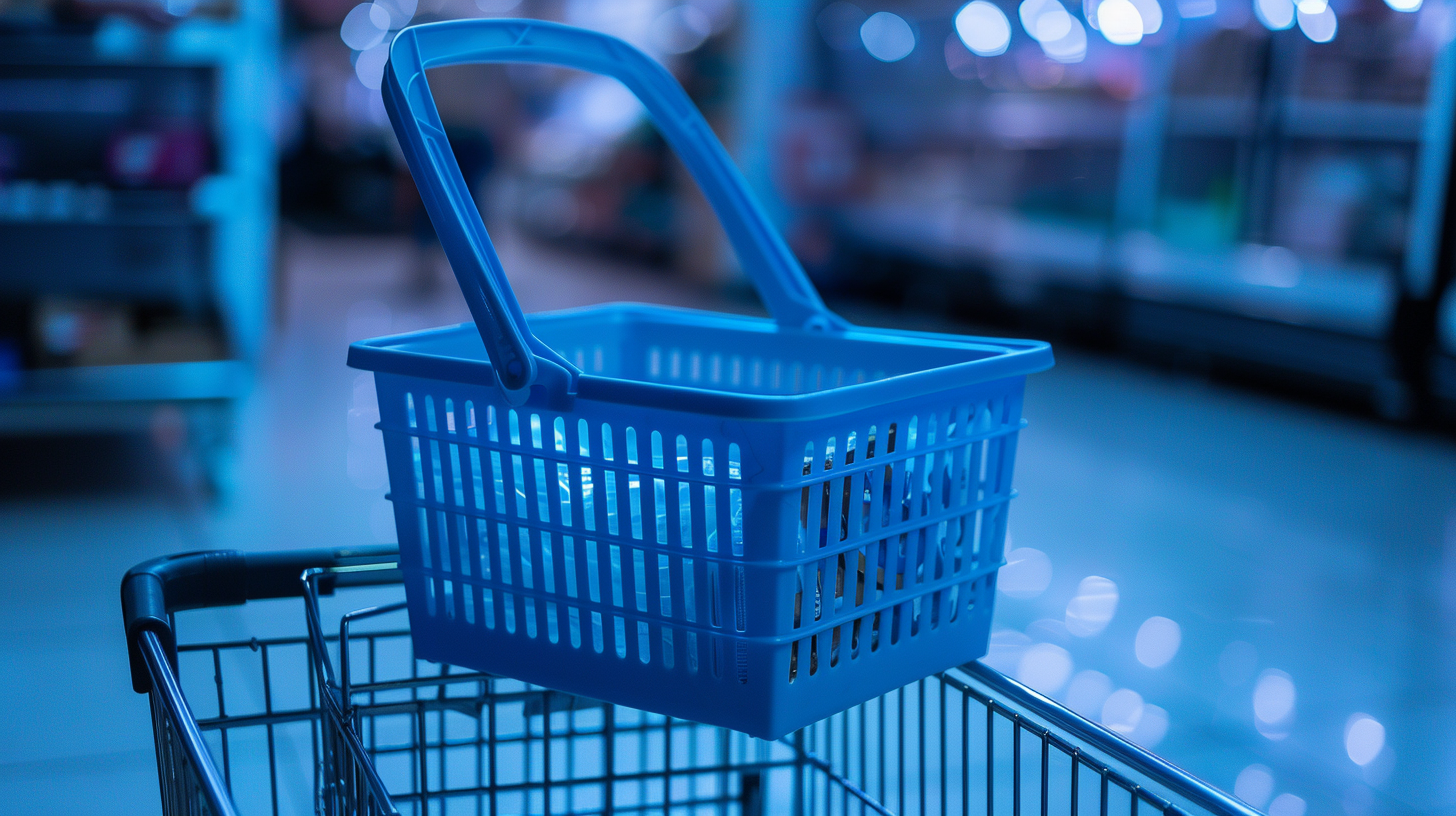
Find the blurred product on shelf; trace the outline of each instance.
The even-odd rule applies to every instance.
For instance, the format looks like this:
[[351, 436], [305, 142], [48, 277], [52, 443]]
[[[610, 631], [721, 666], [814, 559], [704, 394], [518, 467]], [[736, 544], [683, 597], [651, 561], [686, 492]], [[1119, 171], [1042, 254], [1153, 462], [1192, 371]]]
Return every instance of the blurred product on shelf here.
[[208, 146], [205, 132], [195, 127], [174, 127], [165, 129], [127, 130], [114, 135], [107, 148], [107, 168], [109, 176], [118, 184], [130, 186], [189, 187], [206, 175], [208, 164]]
[[183, 362], [226, 359], [226, 349], [212, 321], [189, 318], [164, 305], [122, 304], [113, 302], [46, 299], [38, 302], [34, 310], [34, 345], [38, 350], [38, 367], [114, 365]]
[[23, 179], [0, 183], [0, 220], [28, 221], [33, 220], [98, 222], [108, 218], [111, 206], [111, 195], [109, 189], [97, 184], [81, 184], [68, 180], [45, 182]]

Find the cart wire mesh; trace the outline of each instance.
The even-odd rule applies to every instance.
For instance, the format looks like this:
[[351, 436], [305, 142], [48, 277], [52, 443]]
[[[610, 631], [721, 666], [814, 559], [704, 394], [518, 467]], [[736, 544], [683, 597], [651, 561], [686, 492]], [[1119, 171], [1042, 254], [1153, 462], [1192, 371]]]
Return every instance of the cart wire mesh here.
[[773, 741], [414, 659], [409, 632], [397, 627], [403, 604], [364, 609], [341, 616], [338, 634], [324, 634], [313, 582], [304, 589], [307, 635], [179, 646], [174, 665], [153, 633], [143, 634], [141, 647], [153, 676], [152, 705], [164, 814], [478, 814], [722, 814], [845, 814], [987, 814], [1255, 814], [1254, 810], [978, 663], [934, 675]]

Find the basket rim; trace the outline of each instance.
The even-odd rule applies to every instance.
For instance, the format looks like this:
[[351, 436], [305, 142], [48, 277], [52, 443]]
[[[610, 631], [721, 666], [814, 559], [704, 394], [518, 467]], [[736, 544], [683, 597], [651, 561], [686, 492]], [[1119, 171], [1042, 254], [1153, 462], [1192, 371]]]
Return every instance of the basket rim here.
[[[745, 420], [770, 421], [822, 419], [977, 384], [1022, 377], [1052, 368], [1054, 360], [1050, 344], [1044, 341], [959, 335], [857, 326], [833, 333], [846, 340], [901, 344], [911, 353], [916, 347], [992, 352], [991, 356], [892, 376], [869, 382], [851, 384], [798, 394], [748, 394], [695, 385], [652, 382], [581, 372], [574, 401], [602, 402]], [[464, 334], [477, 337], [475, 323], [463, 323], [358, 341], [350, 345], [346, 364], [357, 369], [423, 379], [441, 380], [496, 389], [493, 368], [486, 357], [468, 358], [427, 353], [407, 348], [421, 341]], [[593, 317], [647, 320], [672, 325], [803, 336], [825, 334], [784, 327], [772, 319], [685, 308], [623, 302], [531, 314], [528, 321], [535, 326]], [[525, 406], [555, 411], [563, 410], [537, 385]]]

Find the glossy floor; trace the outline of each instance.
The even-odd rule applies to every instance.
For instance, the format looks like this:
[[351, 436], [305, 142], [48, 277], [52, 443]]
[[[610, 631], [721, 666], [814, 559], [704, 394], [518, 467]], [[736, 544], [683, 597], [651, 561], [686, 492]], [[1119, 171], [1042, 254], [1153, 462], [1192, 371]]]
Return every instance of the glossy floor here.
[[[1203, 777], [1281, 815], [1456, 814], [1456, 649], [1456, 444], [1127, 363], [1061, 351], [1057, 368], [1030, 381], [1017, 471], [1010, 551], [990, 662], [1142, 741]], [[393, 540], [369, 378], [342, 365], [347, 340], [464, 320], [464, 306], [451, 287], [422, 293], [406, 285], [401, 271], [416, 262], [407, 243], [291, 237], [286, 243], [286, 288], [280, 331], [254, 391], [240, 408], [236, 457], [225, 503], [200, 502], [144, 444], [125, 442], [28, 443], [6, 447], [10, 474], [0, 481], [0, 570], [11, 579], [0, 597], [0, 723], [0, 798], [12, 812], [157, 813], [156, 781], [145, 699], [130, 693], [115, 588], [126, 567], [153, 555], [203, 547], [284, 548]], [[528, 311], [624, 298], [713, 308], [712, 298], [649, 272], [583, 261], [507, 242], [502, 252]], [[222, 636], [250, 634], [255, 621], [223, 615], [217, 625]]]

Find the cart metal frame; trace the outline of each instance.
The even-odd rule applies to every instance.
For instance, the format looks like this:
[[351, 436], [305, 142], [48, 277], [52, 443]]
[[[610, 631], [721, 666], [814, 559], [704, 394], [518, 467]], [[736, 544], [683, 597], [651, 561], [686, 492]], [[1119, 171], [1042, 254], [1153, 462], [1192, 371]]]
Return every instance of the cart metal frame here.
[[[317, 813], [333, 816], [458, 813], [487, 814], [915, 814], [1194, 814], [1256, 816], [1257, 811], [1116, 734], [977, 662], [929, 677], [770, 743], [711, 726], [655, 715], [413, 658], [407, 629], [380, 627], [382, 619], [400, 616], [402, 602], [342, 613], [336, 635], [325, 631], [319, 598], [345, 588], [399, 583], [395, 547], [248, 554], [230, 551], [194, 553], [149, 561], [129, 571], [121, 586], [135, 690], [150, 696], [164, 814]], [[286, 597], [303, 598], [307, 633], [298, 636], [177, 646], [174, 613]], [[279, 682], [284, 674], [305, 685]]]

